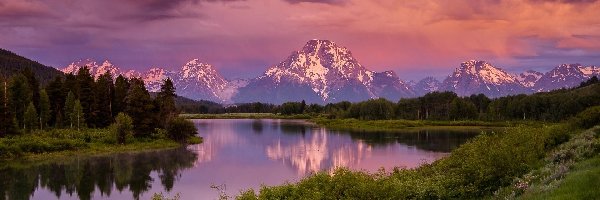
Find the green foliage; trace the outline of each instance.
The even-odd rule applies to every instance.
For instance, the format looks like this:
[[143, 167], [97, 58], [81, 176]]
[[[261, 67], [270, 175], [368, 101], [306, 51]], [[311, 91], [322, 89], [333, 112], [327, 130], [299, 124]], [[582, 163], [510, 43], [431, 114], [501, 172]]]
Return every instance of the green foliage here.
[[64, 117], [64, 105], [67, 93], [63, 91], [64, 87], [63, 82], [63, 78], [57, 77], [49, 83], [46, 88], [47, 93], [49, 101], [50, 113], [48, 121], [48, 125], [58, 128], [62, 127], [64, 123], [65, 118]]
[[185, 143], [189, 137], [193, 136], [197, 134], [197, 130], [193, 122], [190, 121], [183, 118], [177, 117], [172, 119], [167, 123], [166, 131], [167, 130], [168, 137], [176, 141], [183, 142]]
[[379, 120], [390, 119], [394, 118], [394, 104], [382, 98], [377, 99], [373, 99], [366, 101], [353, 104], [350, 107], [348, 111], [348, 116], [354, 118], [368, 120]]
[[130, 82], [130, 89], [126, 97], [126, 108], [125, 112], [133, 119], [134, 131], [135, 132], [134, 136], [139, 137], [149, 136], [152, 131], [156, 125], [154, 113], [153, 114], [154, 107], [153, 102], [141, 79], [134, 78]]
[[24, 129], [28, 130], [32, 130], [36, 128], [37, 128], [38, 123], [38, 116], [35, 108], [33, 104], [33, 102], [30, 102], [24, 114]]
[[46, 92], [46, 90], [41, 90], [40, 92], [39, 111], [40, 109], [39, 118], [40, 129], [44, 129], [46, 127], [51, 115], [50, 110], [50, 101], [48, 96]]
[[159, 110], [158, 116], [160, 120], [159, 119], [159, 123], [162, 128], [166, 127], [166, 122], [173, 118], [177, 116], [178, 112], [175, 103], [175, 96], [176, 98], [175, 90], [176, 90], [170, 78], [169, 79], [164, 80], [159, 92], [155, 100], [157, 103]]
[[114, 97], [114, 90], [113, 79], [110, 73], [107, 72], [99, 77], [94, 85], [94, 95], [95, 95], [92, 114], [94, 115], [90, 119], [92, 124], [96, 127], [101, 128], [106, 127], [112, 123], [113, 119], [112, 107], [111, 104]]
[[74, 121], [73, 114], [74, 108], [76, 99], [74, 93], [71, 91], [69, 91], [64, 104], [64, 113], [65, 125], [71, 128], [73, 128], [75, 120]]
[[0, 138], [9, 135], [17, 133], [17, 128], [18, 128], [15, 124], [15, 118], [12, 112], [11, 113], [12, 109], [9, 106], [9, 101], [8, 103], [9, 98], [8, 91], [8, 82], [5, 80], [0, 79]]
[[133, 134], [133, 126], [131, 117], [123, 113], [119, 113], [115, 119], [115, 123], [112, 124], [110, 129], [112, 133], [115, 137], [118, 144], [125, 144], [129, 138], [130, 141]]
[[162, 191], [161, 193], [154, 193], [151, 199], [152, 200], [178, 200], [180, 199], [180, 195], [178, 192], [174, 197], [170, 198], [168, 197], [163, 195]]
[[[556, 194], [560, 194], [560, 199], [564, 199], [563, 192], [569, 191], [580, 195], [593, 194], [589, 191], [585, 192], [580, 189], [588, 187], [582, 185], [563, 187], [564, 184], [569, 181], [568, 179], [574, 166], [581, 165], [580, 161], [597, 156], [600, 151], [600, 125], [581, 133], [577, 133], [567, 142], [561, 144], [549, 152], [544, 159], [544, 165], [522, 176], [515, 178], [512, 184], [499, 190], [494, 193], [494, 198], [499, 199], [513, 199], [517, 198], [524, 199], [547, 199], [550, 197], [557, 197]], [[593, 182], [582, 177], [577, 178], [590, 185]], [[576, 174], [579, 170], [575, 169]], [[554, 193], [561, 190], [562, 192]], [[556, 195], [548, 195], [553, 193]]]
[[19, 127], [23, 127], [23, 117], [28, 105], [31, 101], [32, 97], [32, 93], [27, 81], [27, 79], [24, 75], [20, 74], [13, 77], [9, 85], [8, 92], [9, 97], [8, 100], [10, 109], [11, 108], [15, 110], [13, 112], [14, 114]]
[[297, 183], [271, 187], [262, 187], [258, 194], [251, 190], [242, 192], [238, 199], [385, 199], [477, 199], [490, 194], [501, 187], [511, 184], [513, 179], [526, 173], [531, 169], [539, 165], [540, 160], [545, 154], [546, 140], [551, 131], [555, 131], [553, 127], [526, 127], [520, 126], [501, 133], [484, 133], [455, 150], [448, 157], [415, 169], [396, 169], [390, 173], [384, 171], [373, 174], [362, 172], [353, 172], [343, 169], [338, 169], [332, 174], [321, 172], [302, 179]]
[[0, 77], [5, 77], [9, 78], [18, 74], [25, 68], [30, 68], [38, 81], [39, 79], [41, 83], [46, 83], [56, 77], [60, 77], [64, 75], [63, 73], [55, 68], [51, 67], [45, 66], [37, 62], [18, 55], [10, 51], [4, 49], [0, 49]]
[[456, 98], [451, 102], [449, 111], [450, 113], [450, 119], [456, 120], [467, 119], [473, 119], [477, 118], [478, 114], [478, 112], [476, 106], [471, 102], [467, 100], [465, 100], [461, 98]]
[[112, 109], [113, 114], [118, 114], [116, 113], [124, 112], [126, 107], [126, 99], [125, 101], [130, 86], [129, 82], [126, 78], [121, 75], [119, 75], [116, 79], [114, 87], [114, 97], [112, 101], [112, 105], [113, 111]]
[[587, 129], [600, 124], [600, 106], [593, 106], [595, 107], [590, 107], [586, 109], [572, 118], [570, 123], [574, 126], [577, 127]]
[[75, 127], [79, 130], [82, 128], [86, 127], [85, 122], [85, 115], [83, 111], [83, 108], [80, 102], [80, 100], [75, 100], [74, 106], [73, 107], [73, 111], [71, 114], [71, 119], [74, 126]]
[[284, 115], [301, 114], [304, 112], [303, 107], [301, 102], [286, 102], [281, 105], [279, 109], [280, 113]]
[[[91, 118], [88, 121], [80, 120], [81, 124], [82, 123], [87, 123], [91, 127], [93, 127], [95, 118], [94, 118], [93, 114], [96, 102], [93, 88], [95, 83], [94, 84], [94, 79], [91, 74], [87, 66], [83, 66], [78, 70], [76, 77], [78, 89], [77, 99], [79, 99], [83, 113], [86, 118]], [[82, 124], [78, 126], [83, 126]]]

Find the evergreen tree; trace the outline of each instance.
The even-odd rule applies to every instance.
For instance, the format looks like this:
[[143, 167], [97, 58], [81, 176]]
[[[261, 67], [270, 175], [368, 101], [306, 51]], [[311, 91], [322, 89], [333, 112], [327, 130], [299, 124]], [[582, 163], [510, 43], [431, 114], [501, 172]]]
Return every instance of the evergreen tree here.
[[72, 117], [73, 123], [77, 128], [78, 132], [82, 127], [85, 127], [85, 117], [84, 119], [85, 113], [83, 112], [83, 108], [81, 104], [80, 100], [75, 100], [75, 102], [73, 108]]
[[38, 116], [34, 105], [33, 102], [30, 102], [24, 114], [24, 129], [27, 130], [32, 130], [37, 127]]
[[23, 127], [23, 117], [27, 107], [32, 98], [31, 97], [32, 93], [27, 82], [27, 78], [21, 74], [20, 74], [13, 77], [10, 84], [8, 93], [9, 95], [9, 108], [13, 109], [14, 114], [16, 119], [16, 123], [17, 123], [19, 127]]
[[301, 102], [300, 109], [300, 113], [303, 113], [304, 112], [306, 108], [306, 104], [305, 100], [302, 100]]
[[51, 112], [48, 124], [53, 125], [58, 128], [62, 126], [63, 122], [63, 116], [64, 112], [63, 109], [66, 98], [67, 93], [63, 93], [63, 80], [61, 77], [57, 77], [50, 82], [46, 88], [47, 93], [49, 98]]
[[152, 115], [155, 113], [148, 112], [154, 110], [153, 102], [141, 79], [134, 78], [130, 80], [130, 88], [128, 93], [126, 97], [126, 113], [132, 118], [135, 134], [136, 137], [143, 136], [150, 134], [154, 127], [153, 125], [154, 121]]
[[170, 78], [166, 78], [168, 79], [164, 80], [160, 90], [155, 100], [159, 108], [159, 119], [158, 121], [161, 127], [166, 127], [166, 122], [172, 118], [177, 116], [177, 109], [175, 103], [175, 99], [176, 95], [175, 90], [176, 90]]
[[5, 80], [0, 79], [0, 137], [3, 137], [9, 134], [13, 134], [17, 132], [16, 131], [17, 127], [14, 126], [15, 122], [14, 121], [14, 116], [11, 111], [8, 100], [9, 100], [8, 89], [8, 82]]
[[79, 94], [78, 99], [79, 99], [85, 116], [90, 119], [88, 123], [90, 126], [95, 125], [91, 123], [95, 121], [94, 115], [95, 101], [93, 92], [94, 80], [89, 71], [88, 67], [83, 67], [79, 69], [79, 70], [76, 76], [79, 89]]
[[114, 97], [112, 101], [112, 113], [114, 117], [117, 113], [124, 112], [125, 110], [126, 104], [125, 99], [127, 95], [130, 85], [129, 87], [129, 82], [126, 78], [121, 75], [120, 75], [116, 78], [114, 92]]
[[114, 88], [112, 76], [107, 72], [99, 77], [95, 85], [94, 92], [95, 98], [95, 102], [94, 107], [95, 105], [94, 111], [95, 109], [94, 115], [95, 117], [93, 122], [96, 127], [106, 127], [110, 125], [113, 121], [112, 110], [112, 101], [114, 94]]
[[74, 108], [76, 99], [75, 96], [73, 92], [69, 92], [66, 99], [64, 106], [64, 113], [65, 125], [71, 127], [69, 128], [73, 128], [74, 125], [73, 114], [72, 115]]
[[34, 73], [31, 69], [30, 67], [26, 67], [22, 72], [22, 74], [26, 77], [27, 81], [30, 91], [32, 94], [31, 100], [33, 103], [37, 111], [39, 111], [39, 86], [39, 82], [36, 78]]
[[475, 119], [477, 116], [478, 111], [475, 105], [469, 101], [465, 100], [461, 98], [456, 98], [451, 102], [449, 111], [450, 113], [450, 118], [454, 120], [463, 119]]
[[72, 92], [77, 98], [79, 95], [79, 84], [77, 80], [77, 77], [71, 73], [65, 75], [65, 78], [62, 90], [63, 91], [63, 95], [66, 97], [69, 92]]
[[40, 92], [39, 109], [40, 110], [39, 115], [39, 121], [40, 129], [42, 129], [46, 127], [48, 122], [51, 115], [50, 110], [50, 101], [48, 96], [45, 90], [41, 90]]

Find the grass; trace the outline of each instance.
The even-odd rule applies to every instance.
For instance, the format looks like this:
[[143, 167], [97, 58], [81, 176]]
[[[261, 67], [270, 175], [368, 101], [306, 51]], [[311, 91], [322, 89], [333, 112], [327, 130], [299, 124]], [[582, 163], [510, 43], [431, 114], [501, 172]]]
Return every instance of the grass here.
[[589, 159], [576, 164], [573, 170], [567, 175], [562, 183], [554, 190], [532, 196], [526, 196], [521, 199], [534, 200], [554, 200], [587, 199], [595, 199], [600, 198], [600, 156], [596, 156], [595, 158]]
[[[583, 195], [595, 194], [599, 193], [596, 185], [596, 190], [585, 191], [586, 186], [585, 183], [592, 184], [597, 184], [600, 180], [599, 174], [600, 164], [598, 164], [600, 149], [600, 126], [595, 127], [571, 136], [569, 140], [548, 152], [543, 165], [531, 171], [523, 176], [515, 178], [510, 186], [501, 189], [495, 192], [494, 199], [547, 199], [551, 198], [562, 199], [570, 199], [570, 193], [579, 193]], [[598, 175], [592, 176], [589, 171]], [[588, 199], [588, 198], [576, 198], [574, 199]], [[592, 177], [592, 180], [587, 179]]]
[[[179, 147], [182, 145], [161, 135], [153, 134], [153, 138], [138, 139], [130, 138], [126, 144], [117, 144], [114, 137], [108, 129], [84, 129], [79, 131], [68, 129], [51, 129], [53, 130], [38, 131], [4, 138], [0, 138], [0, 162], [15, 160], [41, 161], [46, 160], [51, 160], [75, 156], [88, 155], [110, 154], [114, 153], [144, 151], [174, 148]], [[197, 143], [202, 142], [202, 138], [191, 138], [192, 142]]]

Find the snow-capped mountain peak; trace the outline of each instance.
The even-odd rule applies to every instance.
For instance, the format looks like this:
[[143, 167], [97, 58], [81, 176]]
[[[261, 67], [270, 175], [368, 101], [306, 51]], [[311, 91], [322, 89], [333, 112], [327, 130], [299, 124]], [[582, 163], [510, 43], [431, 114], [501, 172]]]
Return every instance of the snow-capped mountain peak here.
[[463, 96], [480, 93], [486, 94], [488, 96], [493, 97], [502, 96], [508, 94], [513, 94], [522, 93], [525, 91], [522, 85], [517, 81], [516, 77], [499, 68], [495, 67], [489, 63], [485, 61], [470, 60], [462, 63], [460, 67], [455, 70], [453, 74], [447, 77], [444, 81], [445, 90], [450, 91], [455, 91], [458, 95]]
[[228, 81], [221, 76], [210, 64], [205, 63], [198, 59], [193, 59], [182, 66], [181, 70], [179, 71], [176, 83], [178, 94], [197, 99], [203, 98], [206, 99], [219, 102], [225, 102], [230, 100], [222, 96], [223, 92], [228, 87]]
[[457, 68], [454, 73], [455, 76], [460, 76], [466, 73], [466, 74], [481, 78], [483, 80], [488, 83], [500, 84], [501, 83], [511, 83], [516, 82], [516, 78], [512, 75], [499, 68], [494, 67], [489, 63], [485, 61], [470, 60], [462, 63], [461, 64], [460, 68]]
[[[404, 95], [405, 88], [404, 83], [397, 78], [393, 72], [388, 72], [383, 76], [367, 69], [358, 62], [347, 48], [340, 46], [334, 42], [327, 40], [314, 39], [309, 41], [298, 51], [294, 52], [282, 62], [267, 69], [263, 75], [251, 81], [248, 86], [248, 91], [253, 91], [257, 88], [267, 87], [276, 88], [281, 88], [273, 92], [282, 94], [271, 94], [277, 96], [283, 96], [284, 90], [292, 90], [283, 88], [288, 87], [295, 87], [297, 91], [301, 89], [304, 97], [295, 97], [301, 94], [294, 94], [286, 95], [291, 97], [282, 97], [277, 101], [284, 101], [288, 99], [299, 99], [304, 98], [309, 102], [334, 102], [344, 100], [348, 100], [355, 101], [378, 97], [379, 92], [385, 92], [391, 94], [397, 91], [400, 95]], [[242, 91], [238, 97], [238, 101], [246, 102], [259, 101], [265, 101], [253, 94]], [[379, 81], [374, 85], [376, 73], [382, 79], [386, 77], [391, 78], [384, 81]]]
[[562, 64], [556, 67], [542, 76], [539, 81], [536, 82], [535, 87], [535, 91], [549, 91], [555, 89], [572, 87], [577, 85], [581, 82], [586, 80], [594, 76], [600, 75], [600, 68], [596, 66], [591, 66], [585, 67], [578, 63], [573, 64]]
[[71, 73], [75, 74], [83, 67], [87, 67], [89, 70], [91, 75], [96, 79], [102, 75], [107, 72], [111, 74], [113, 77], [118, 76], [121, 72], [120, 73], [120, 68], [111, 63], [108, 59], [99, 64], [95, 61], [91, 59], [83, 59], [75, 62], [73, 62], [66, 67], [61, 70], [65, 73]]
[[533, 87], [538, 80], [543, 76], [543, 73], [532, 70], [528, 70], [516, 76], [516, 79], [524, 86], [528, 88], [529, 88]]

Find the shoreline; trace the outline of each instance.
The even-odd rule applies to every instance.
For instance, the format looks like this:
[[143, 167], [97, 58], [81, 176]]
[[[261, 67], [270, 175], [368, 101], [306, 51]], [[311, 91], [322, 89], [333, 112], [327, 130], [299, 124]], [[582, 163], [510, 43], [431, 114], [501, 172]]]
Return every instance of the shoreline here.
[[[183, 147], [189, 144], [182, 144], [170, 139], [163, 137], [152, 139], [132, 139], [126, 144], [117, 144], [109, 141], [111, 136], [106, 129], [89, 129], [78, 132], [66, 129], [55, 129], [6, 138], [0, 138], [0, 152], [4, 155], [0, 155], [0, 166], [14, 162], [32, 162], [59, 161], [73, 157], [79, 157], [98, 156], [125, 153], [133, 153], [173, 149]], [[190, 139], [190, 144], [196, 144], [204, 142], [202, 137], [195, 136]]]
[[549, 123], [536, 121], [470, 121], [466, 120], [462, 121], [449, 121], [427, 120], [405, 120], [401, 119], [383, 120], [360, 120], [351, 118], [345, 119], [327, 119], [323, 117], [306, 114], [294, 115], [285, 115], [269, 113], [225, 113], [223, 114], [182, 114], [181, 116], [187, 119], [301, 119], [319, 126], [335, 130], [362, 131], [384, 131], [407, 130], [430, 129], [459, 129], [469, 128], [484, 129], [488, 128], [492, 129], [499, 128], [515, 127], [520, 125], [531, 126], [542, 124], [553, 124]]

